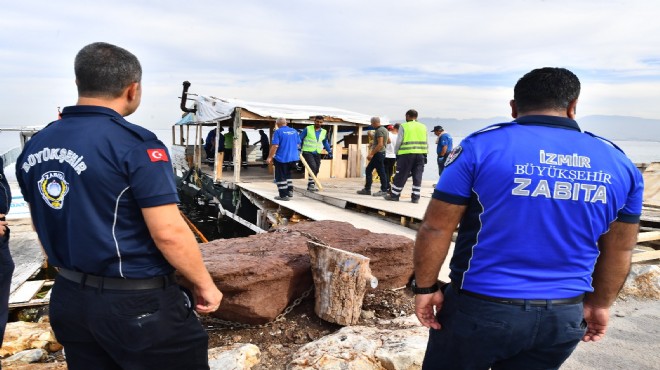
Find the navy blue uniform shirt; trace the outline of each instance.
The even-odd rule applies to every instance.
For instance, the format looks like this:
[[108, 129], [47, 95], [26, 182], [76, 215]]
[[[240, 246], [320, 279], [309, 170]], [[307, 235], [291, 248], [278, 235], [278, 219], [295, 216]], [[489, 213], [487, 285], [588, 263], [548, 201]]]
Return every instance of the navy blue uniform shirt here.
[[168, 274], [174, 270], [155, 246], [141, 212], [142, 208], [178, 203], [178, 197], [167, 148], [150, 131], [130, 123], [113, 110], [96, 106], [74, 106], [63, 109], [62, 119], [50, 124], [28, 141], [17, 161], [16, 174], [25, 200], [29, 202], [32, 219], [38, 235], [52, 265], [90, 274], [108, 277], [143, 278]]
[[450, 263], [452, 281], [461, 288], [478, 293], [496, 297], [530, 299], [556, 299], [572, 297], [593, 290], [591, 285], [593, 268], [599, 253], [597, 242], [615, 220], [632, 223], [639, 222], [642, 204], [643, 180], [640, 172], [625, 154], [608, 142], [581, 132], [576, 122], [567, 118], [544, 116], [525, 116], [513, 122], [485, 129], [469, 136], [450, 153], [433, 197], [452, 204], [468, 205], [461, 223], [454, 253]]
[[[9, 211], [11, 203], [12, 196], [10, 187], [4, 173], [4, 162], [1, 156], [0, 158], [0, 213], [6, 215]], [[7, 232], [0, 242], [8, 240], [9, 235], [9, 228], [7, 228]]]

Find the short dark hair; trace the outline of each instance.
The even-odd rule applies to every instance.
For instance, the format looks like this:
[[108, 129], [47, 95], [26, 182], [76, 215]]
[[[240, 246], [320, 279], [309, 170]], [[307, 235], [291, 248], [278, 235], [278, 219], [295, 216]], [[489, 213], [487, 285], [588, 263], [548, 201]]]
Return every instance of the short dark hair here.
[[519, 113], [523, 113], [536, 110], [551, 109], [564, 109], [568, 107], [570, 103], [579, 97], [581, 87], [578, 77], [570, 71], [564, 68], [546, 67], [532, 70], [519, 79], [514, 88], [514, 100]]
[[314, 118], [314, 120], [324, 120], [324, 116], [320, 115], [316, 115]]
[[416, 110], [412, 109], [411, 109], [407, 111], [405, 115], [408, 117], [415, 119], [418, 117], [418, 112]]
[[78, 53], [75, 58], [74, 66], [79, 96], [92, 97], [104, 97], [115, 98], [121, 95], [124, 89], [132, 83], [141, 82], [142, 72], [140, 63], [136, 56], [121, 47], [102, 42], [96, 42], [83, 47]]

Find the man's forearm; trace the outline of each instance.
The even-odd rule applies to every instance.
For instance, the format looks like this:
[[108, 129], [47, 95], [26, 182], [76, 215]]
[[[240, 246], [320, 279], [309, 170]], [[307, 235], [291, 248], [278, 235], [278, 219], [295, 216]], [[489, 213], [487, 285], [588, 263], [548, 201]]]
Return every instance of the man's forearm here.
[[437, 281], [440, 269], [447, 256], [451, 240], [452, 234], [439, 229], [435, 229], [423, 224], [419, 230], [416, 238], [414, 254], [414, 267], [416, 284], [421, 287], [428, 287], [432, 285]]
[[637, 234], [639, 229], [639, 224], [632, 224], [620, 222], [613, 222], [609, 231], [600, 238], [599, 243], [600, 254], [596, 263], [592, 277], [593, 279], [592, 284], [595, 292], [587, 294], [585, 301], [592, 306], [605, 308], [611, 306], [615, 300], [630, 270], [632, 251], [636, 243]]
[[268, 158], [274, 158], [274, 156], [276, 153], [278, 146], [277, 144], [272, 144], [274, 145], [271, 145], [269, 150], [269, 154]]

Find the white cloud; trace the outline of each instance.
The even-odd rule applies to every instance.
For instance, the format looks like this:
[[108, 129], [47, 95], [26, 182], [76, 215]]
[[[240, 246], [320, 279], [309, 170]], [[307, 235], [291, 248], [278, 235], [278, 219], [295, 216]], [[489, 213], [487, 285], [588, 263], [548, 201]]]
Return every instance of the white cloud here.
[[456, 118], [506, 116], [514, 82], [527, 71], [540, 66], [563, 66], [575, 71], [583, 82], [581, 114], [618, 114], [660, 119], [660, 107], [657, 103], [660, 84], [660, 26], [656, 18], [660, 11], [660, 2], [649, 0], [617, 1], [578, 0], [440, 1], [315, 1], [295, 0], [283, 2], [261, 1], [97, 1], [70, 0], [65, 2], [39, 1], [4, 3], [0, 31], [0, 108], [4, 123], [38, 124], [51, 120], [56, 107], [76, 103], [72, 61], [77, 51], [88, 42], [103, 41], [114, 43], [134, 52], [143, 63], [145, 92], [142, 106], [131, 120], [149, 127], [164, 127], [179, 118], [178, 101], [182, 80], [191, 80], [194, 92], [258, 101], [332, 106], [399, 119], [407, 108], [416, 107], [422, 116]]

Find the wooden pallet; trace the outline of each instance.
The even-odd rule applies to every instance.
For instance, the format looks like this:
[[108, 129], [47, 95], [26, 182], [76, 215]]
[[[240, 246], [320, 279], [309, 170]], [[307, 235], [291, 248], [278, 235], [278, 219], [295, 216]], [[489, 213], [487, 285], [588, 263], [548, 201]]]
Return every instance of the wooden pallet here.
[[[26, 281], [10, 294], [9, 301], [9, 309], [46, 305], [49, 303], [51, 293], [51, 289], [54, 282], [53, 280], [30, 280]], [[38, 293], [42, 292], [44, 289], [48, 289], [46, 295], [42, 298], [37, 297]]]

